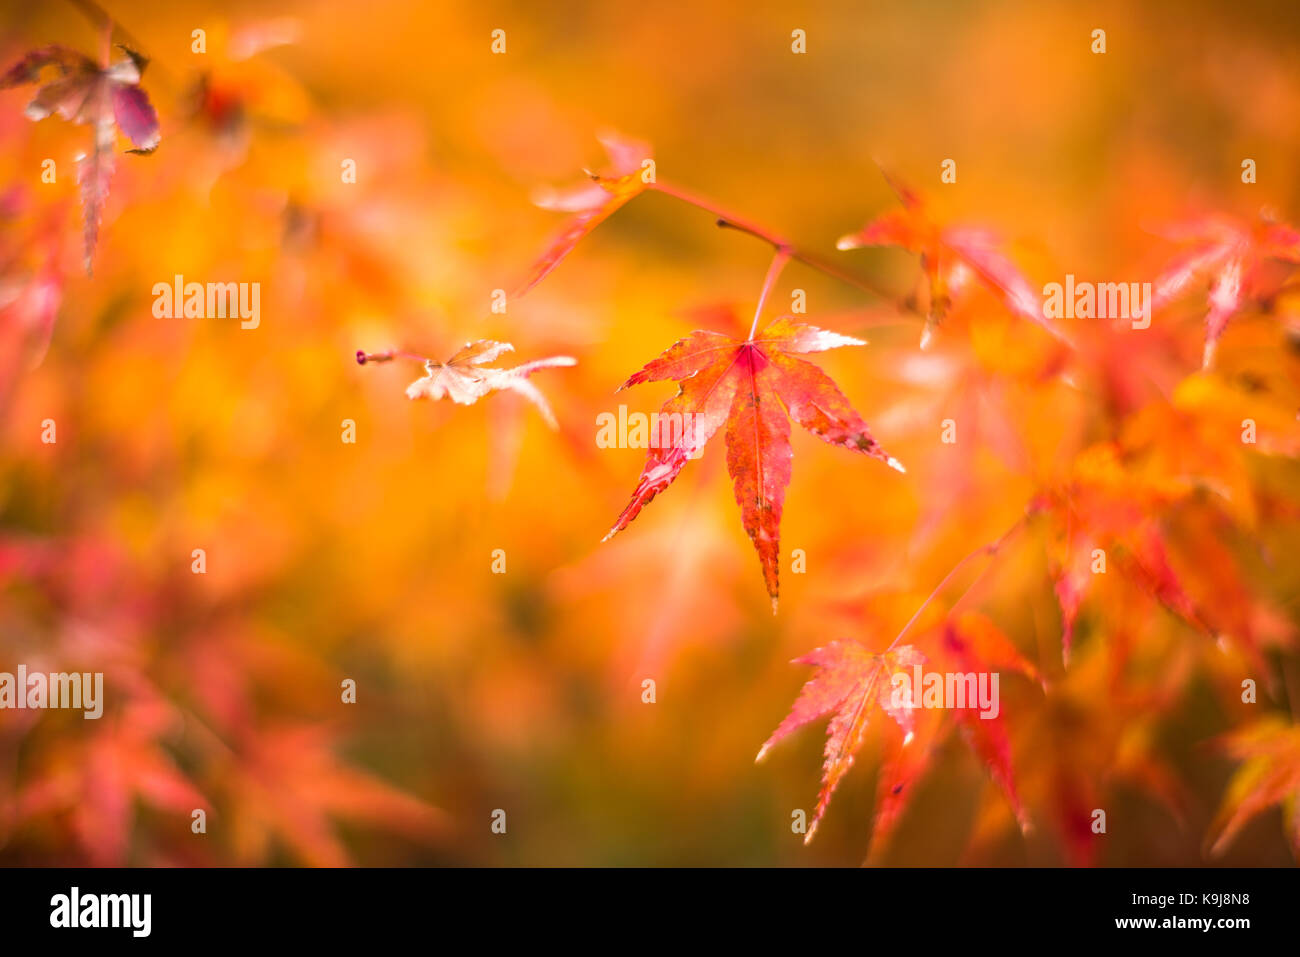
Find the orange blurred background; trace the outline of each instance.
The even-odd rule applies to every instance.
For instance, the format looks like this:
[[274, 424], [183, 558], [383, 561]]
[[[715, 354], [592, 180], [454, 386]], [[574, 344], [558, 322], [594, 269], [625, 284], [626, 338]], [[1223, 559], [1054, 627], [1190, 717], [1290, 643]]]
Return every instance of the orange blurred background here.
[[[142, 83], [160, 113], [162, 144], [152, 156], [119, 155], [91, 278], [80, 270], [81, 225], [73, 163], [86, 127], [22, 117], [31, 89], [0, 90], [0, 189], [14, 204], [0, 243], [13, 276], [56, 263], [62, 295], [48, 352], [37, 367], [5, 363], [0, 474], [0, 671], [19, 661], [106, 672], [106, 715], [0, 713], [0, 860], [7, 864], [858, 865], [868, 852], [877, 761], [864, 752], [808, 848], [789, 822], [815, 799], [824, 733], [811, 727], [757, 766], [753, 758], [810, 673], [790, 660], [834, 639], [888, 640], [957, 561], [1013, 524], [1038, 485], [1092, 443], [1116, 437], [1201, 361], [1198, 305], [1187, 304], [1154, 358], [1126, 344], [1114, 362], [1150, 362], [1159, 387], [1119, 415], [1077, 378], [1044, 378], [1052, 344], [1037, 331], [958, 309], [934, 350], [919, 351], [920, 320], [795, 263], [776, 286], [774, 313], [804, 288], [810, 321], [871, 343], [815, 357], [908, 472], [906, 476], [797, 432], [783, 526], [781, 611], [774, 617], [732, 497], [720, 438], [617, 539], [600, 544], [639, 475], [644, 452], [596, 447], [599, 413], [658, 410], [672, 384], [614, 388], [675, 340], [730, 305], [746, 327], [772, 251], [659, 194], [642, 195], [598, 229], [535, 290], [493, 315], [492, 290], [515, 287], [563, 220], [530, 204], [538, 186], [572, 184], [604, 161], [595, 135], [611, 128], [653, 143], [659, 176], [697, 191], [905, 297], [917, 279], [916, 257], [895, 249], [836, 253], [835, 240], [895, 204], [877, 161], [916, 185], [946, 218], [995, 227], [1036, 286], [1067, 274], [1148, 280], [1175, 248], [1149, 228], [1207, 208], [1251, 218], [1264, 205], [1300, 217], [1300, 9], [1285, 3], [661, 3], [658, 4], [105, 2], [123, 41], [151, 58]], [[965, 600], [994, 619], [1053, 684], [1050, 693], [1008, 677], [1003, 702], [1031, 816], [1050, 817], [1052, 760], [1096, 787], [1112, 824], [1092, 863], [1202, 864], [1204, 837], [1235, 765], [1206, 742], [1255, 715], [1232, 694], [1244, 666], [1160, 611], [1101, 594], [1067, 672], [1041, 543], [1021, 537]], [[1050, 825], [1023, 834], [977, 759], [953, 735], [937, 755], [883, 860], [903, 864], [1076, 864]], [[402, 348], [440, 358], [479, 337], [513, 342], [512, 362], [572, 354], [579, 364], [534, 376], [560, 421], [555, 433], [516, 395], [491, 395], [470, 407], [405, 399], [417, 363], [357, 366], [354, 352]], [[151, 288], [174, 277], [261, 282], [261, 323], [154, 318]], [[99, 51], [93, 8], [52, 0], [0, 10], [2, 65], [47, 42]], [[1295, 559], [1298, 479], [1294, 457], [1221, 467], [1288, 512], [1246, 515], [1261, 552]], [[1296, 624], [1300, 566], [1282, 559], [1244, 573], [1281, 631]], [[1255, 819], [1220, 862], [1290, 864], [1277, 811]], [[941, 445], [938, 423], [972, 408], [957, 376], [972, 365], [995, 387], [969, 444]], [[1235, 349], [1270, 349], [1276, 326], [1243, 321]], [[1124, 631], [1140, 649], [1121, 673], [1109, 668], [1109, 638]], [[1188, 560], [1191, 589], [1215, 601], [1214, 567]], [[1026, 467], [1006, 463], [998, 442], [1023, 445]], [[1241, 158], [1257, 160], [1259, 184], [1240, 183]], [[191, 832], [193, 807], [208, 809], [207, 834]], [[938, 183], [943, 159], [957, 161], [957, 183]], [[1294, 357], [1276, 374], [1299, 394]], [[41, 183], [42, 159], [57, 160], [58, 181]], [[806, 30], [807, 54], [791, 53], [792, 30]], [[1107, 30], [1107, 53], [1089, 51], [1095, 28]], [[339, 701], [345, 678], [357, 681], [356, 704]], [[790, 573], [794, 548], [807, 553], [807, 573]], [[505, 29], [507, 52], [491, 53], [492, 30]], [[57, 443], [41, 442], [43, 420], [56, 420]], [[1132, 778], [1106, 776], [1136, 754]]]

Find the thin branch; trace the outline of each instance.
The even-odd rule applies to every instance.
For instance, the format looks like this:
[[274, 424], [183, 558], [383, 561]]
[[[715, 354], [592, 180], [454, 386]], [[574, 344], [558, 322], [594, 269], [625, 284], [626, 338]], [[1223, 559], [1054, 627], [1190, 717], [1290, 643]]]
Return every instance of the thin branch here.
[[[105, 65], [111, 61], [112, 36], [117, 35], [124, 45], [139, 54], [145, 54], [145, 48], [140, 39], [130, 32], [103, 7], [92, 0], [68, 0], [69, 4], [77, 9], [89, 20], [97, 26], [108, 30]], [[153, 69], [152, 75], [162, 81], [164, 86], [178, 86], [176, 77], [150, 55], [149, 62]]]
[[115, 33], [119, 36], [131, 47], [139, 52], [143, 51], [137, 38], [115, 21], [111, 14], [101, 6], [91, 0], [69, 0], [70, 4], [75, 7], [98, 27], [107, 29], [109, 38], [106, 45], [111, 55], [111, 38]]
[[886, 300], [900, 310], [916, 312], [891, 293], [870, 282], [842, 270], [837, 266], [818, 256], [800, 249], [787, 239], [762, 226], [731, 213], [712, 201], [682, 188], [659, 180], [650, 186], [653, 190], [708, 213], [716, 218], [719, 226], [745, 233], [771, 245], [775, 250], [784, 252], [791, 258], [832, 278]]
[[1287, 657], [1282, 660], [1281, 667], [1286, 695], [1293, 722], [1300, 725], [1300, 672], [1293, 657]]
[[112, 40], [114, 32], [114, 25], [112, 19], [107, 19], [103, 26], [103, 59], [102, 66], [106, 71], [111, 64], [113, 47]]
[[[961, 558], [935, 587], [885, 650], [892, 650], [907, 633], [932, 602], [947, 586], [958, 572], [975, 558], [995, 556], [1010, 537], [1022, 527], [1026, 520], [1026, 514], [1022, 514], [1012, 526], [996, 539], [979, 547]], [[959, 602], [983, 577], [992, 565], [991, 561], [970, 584], [958, 599]]]

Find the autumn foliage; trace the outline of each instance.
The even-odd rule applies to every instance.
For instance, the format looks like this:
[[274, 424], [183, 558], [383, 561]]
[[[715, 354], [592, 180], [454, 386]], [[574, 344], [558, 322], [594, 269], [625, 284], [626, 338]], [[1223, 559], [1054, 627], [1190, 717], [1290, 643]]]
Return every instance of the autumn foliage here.
[[[789, 52], [785, 20], [740, 29], [728, 4], [703, 4], [698, 37], [628, 37], [606, 22], [589, 24], [626, 58], [600, 66], [539, 61], [540, 12], [517, 11], [503, 52], [468, 6], [438, 22], [447, 55], [411, 82], [384, 41], [396, 24], [319, 15], [231, 24], [208, 8], [145, 17], [81, 3], [30, 18], [9, 14], [0, 55], [0, 406], [7, 459], [0, 469], [0, 667], [105, 673], [105, 715], [0, 709], [0, 861], [107, 864], [588, 863], [1278, 863], [1300, 859], [1300, 565], [1300, 196], [1282, 184], [1297, 144], [1261, 160], [1259, 183], [1219, 154], [1200, 180], [1169, 140], [1117, 125], [1112, 153], [1071, 143], [1092, 179], [1063, 161], [1054, 211], [980, 125], [1001, 123], [1018, 144], [1070, 132], [1072, 120], [987, 115], [954, 63], [938, 67], [947, 91], [900, 90], [898, 105], [840, 91], [863, 57], [831, 13], [816, 18], [826, 58]], [[986, 67], [1004, 96], [1047, 65], [994, 18], [923, 25], [913, 11], [882, 28], [923, 47], [929, 29]], [[152, 313], [150, 289], [179, 277], [260, 286], [262, 323]], [[1048, 315], [1040, 289], [1068, 274], [1085, 282], [1151, 284], [1149, 316]], [[1080, 22], [1038, 9], [1025, 22], [1099, 111], [1114, 108]], [[765, 109], [820, 136], [719, 144], [675, 125], [704, 93], [723, 103], [720, 133], [753, 124]], [[646, 70], [677, 46], [716, 65], [628, 108], [596, 79]], [[593, 441], [596, 416], [636, 402], [683, 427], [610, 450]], [[871, 110], [870, 136], [783, 96], [786, 85]], [[1169, 77], [1150, 107], [1171, 110], [1218, 87], [1214, 75]], [[1258, 37], [1280, 114], [1300, 109], [1300, 86]], [[915, 119], [935, 109], [950, 121], [960, 177], [939, 176], [946, 147]], [[1116, 6], [1111, 33], [1175, 29]], [[1250, 113], [1239, 129], [1286, 138], [1279, 120]], [[1071, 95], [1062, 79], [1024, 97]], [[771, 88], [763, 71], [803, 70]], [[611, 117], [655, 143], [611, 131]], [[1168, 57], [1197, 44], [1175, 33]]]

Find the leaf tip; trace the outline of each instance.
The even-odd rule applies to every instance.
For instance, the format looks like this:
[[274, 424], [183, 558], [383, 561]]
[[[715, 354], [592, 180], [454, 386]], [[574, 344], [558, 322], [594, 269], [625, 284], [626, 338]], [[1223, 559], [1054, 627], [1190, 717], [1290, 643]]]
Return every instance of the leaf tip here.
[[901, 462], [892, 456], [889, 456], [886, 461], [886, 464], [900, 473], [905, 474], [907, 470]]

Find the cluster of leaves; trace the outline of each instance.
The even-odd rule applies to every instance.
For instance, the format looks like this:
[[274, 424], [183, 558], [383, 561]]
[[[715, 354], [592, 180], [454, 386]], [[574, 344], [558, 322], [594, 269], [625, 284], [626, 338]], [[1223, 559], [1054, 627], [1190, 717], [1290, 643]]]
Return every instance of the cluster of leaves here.
[[[1039, 488], [1010, 532], [966, 557], [997, 556], [1010, 536], [1028, 527], [1043, 545], [1043, 568], [1059, 601], [1061, 677], [1049, 680], [990, 619], [951, 612], [938, 617], [915, 644], [897, 644], [943, 587], [934, 591], [887, 649], [876, 653], [863, 643], [840, 640], [796, 660], [818, 670], [758, 757], [801, 726], [830, 715], [821, 791], [806, 839], [811, 840], [840, 781], [863, 746], [874, 710], [881, 709], [899, 726], [881, 775], [873, 835], [874, 854], [880, 852], [932, 757], [943, 722], [917, 705], [890, 705], [886, 691], [893, 674], [926, 662], [962, 674], [1019, 673], [1039, 686], [1043, 713], [1062, 706], [1085, 670], [1068, 671], [1078, 620], [1108, 557], [1135, 594], [1242, 657], [1210, 662], [1212, 668], [1275, 686], [1275, 664], [1266, 651], [1292, 648], [1292, 629], [1251, 586], [1239, 562], [1225, 549], [1214, 556], [1214, 583], [1232, 602], [1193, 597], [1168, 551], [1168, 527], [1182, 516], [1195, 512], [1205, 534], [1250, 534], [1252, 524], [1240, 522], [1241, 498], [1218, 484], [1226, 471], [1238, 477], [1253, 454], [1295, 456], [1300, 438], [1296, 410], [1295, 382], [1246, 399], [1209, 370], [1228, 321], [1250, 310], [1271, 311], [1289, 274], [1275, 265], [1300, 262], [1300, 233], [1271, 220], [1253, 228], [1216, 216], [1169, 233], [1192, 246], [1156, 278], [1154, 309], [1163, 310], [1209, 277], [1203, 373], [1190, 376], [1169, 400], [1122, 412], [1114, 422], [1115, 436], [1080, 451], [1063, 476], [1039, 475]], [[884, 451], [830, 377], [799, 355], [865, 342], [782, 317], [758, 329], [763, 305], [782, 266], [800, 255], [790, 243], [721, 213], [718, 225], [733, 226], [769, 242], [776, 252], [747, 338], [702, 329], [679, 341], [619, 387], [671, 379], [680, 387], [660, 412], [694, 416], [694, 426], [670, 444], [650, 449], [635, 491], [606, 538], [626, 528], [725, 424], [726, 462], [744, 527], [758, 554], [768, 592], [776, 609], [781, 515], [791, 471], [790, 418], [830, 444], [869, 454], [903, 472], [902, 464]], [[993, 292], [996, 309], [1040, 327], [1055, 343], [1037, 377], [1103, 379], [1111, 370], [1048, 317], [1039, 296], [989, 228], [936, 222], [916, 190], [885, 174], [903, 208], [883, 214], [838, 242], [841, 250], [894, 245], [920, 255], [921, 292], [896, 303], [925, 316], [921, 348], [930, 348], [939, 325], [974, 284]], [[640, 193], [654, 189], [714, 212], [710, 205], [642, 173], [651, 154], [644, 145], [605, 136], [613, 170], [569, 194], [542, 196], [539, 204], [575, 214], [531, 272], [522, 293], [549, 274], [595, 226]], [[1221, 851], [1243, 820], [1272, 803], [1295, 807], [1295, 754], [1260, 730], [1252, 757], [1226, 796], [1216, 849]], [[1005, 718], [978, 718], [970, 707], [956, 711], [956, 719], [1023, 831], [1034, 820], [1020, 797]], [[1074, 861], [1086, 864], [1096, 853], [1086, 788], [1072, 787], [1078, 772], [1048, 769], [1055, 824]], [[1114, 753], [1082, 747], [1049, 749], [1056, 755], [1099, 753], [1094, 779], [1130, 771], [1178, 811], [1177, 787], [1149, 748], [1116, 762]], [[1154, 426], [1197, 431], [1171, 462]], [[1239, 409], [1265, 420], [1264, 436], [1235, 434], [1256, 418], [1232, 418]], [[968, 319], [975, 324], [991, 306], [977, 300]], [[1194, 549], [1204, 564], [1213, 547], [1198, 539]], [[1078, 336], [1118, 336], [1112, 329], [1078, 330]], [[1243, 782], [1268, 775], [1259, 791]]]
[[[386, 828], [434, 844], [445, 838], [445, 821], [438, 811], [338, 759], [342, 734], [326, 720], [284, 715], [267, 722], [253, 720], [252, 700], [271, 691], [288, 673], [304, 676], [327, 701], [333, 686], [318, 664], [269, 634], [254, 640], [242, 626], [239, 596], [205, 608], [201, 626], [177, 627], [203, 599], [173, 575], [159, 577], [110, 540], [89, 534], [70, 538], [8, 537], [0, 547], [0, 573], [8, 584], [2, 622], [12, 651], [52, 672], [105, 672], [115, 699], [126, 699], [95, 722], [83, 722], [79, 711], [70, 716], [90, 732], [70, 735], [67, 721], [40, 721], [29, 711], [20, 727], [6, 731], [26, 740], [31, 753], [22, 779], [0, 794], [0, 818], [6, 835], [69, 816], [79, 856], [94, 865], [200, 863], [206, 858], [192, 854], [176, 861], [153, 847], [137, 858], [130, 844], [137, 804], [157, 819], [150, 827], [158, 837], [190, 830], [196, 810], [237, 823], [227, 846], [232, 859], [248, 864], [263, 862], [276, 847], [311, 865], [340, 866], [351, 860], [335, 828], [338, 821]], [[186, 692], [178, 695], [176, 679], [183, 676]]]

